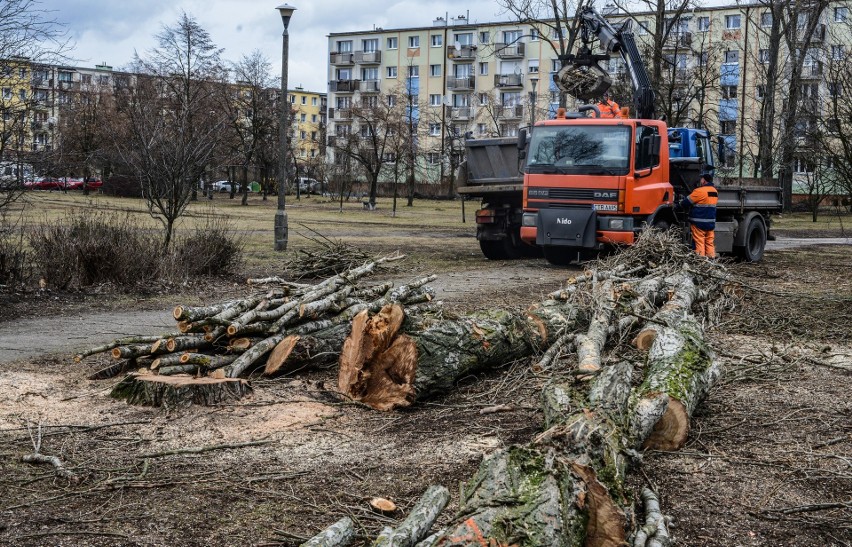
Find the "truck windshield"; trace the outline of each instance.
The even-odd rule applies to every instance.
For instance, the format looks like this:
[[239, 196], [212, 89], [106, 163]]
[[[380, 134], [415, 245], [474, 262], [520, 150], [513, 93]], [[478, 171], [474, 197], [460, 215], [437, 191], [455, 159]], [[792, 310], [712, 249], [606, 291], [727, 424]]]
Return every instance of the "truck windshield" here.
[[533, 132], [528, 155], [527, 172], [551, 173], [607, 175], [623, 175], [628, 173], [631, 130], [628, 126], [615, 126], [576, 125], [572, 126], [552, 126], [536, 127]]

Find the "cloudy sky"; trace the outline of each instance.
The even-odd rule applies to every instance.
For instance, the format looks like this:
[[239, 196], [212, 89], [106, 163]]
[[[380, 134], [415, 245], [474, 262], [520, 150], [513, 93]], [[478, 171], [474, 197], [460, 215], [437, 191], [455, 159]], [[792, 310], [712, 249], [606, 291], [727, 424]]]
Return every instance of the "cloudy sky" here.
[[[131, 61], [135, 50], [143, 55], [155, 45], [154, 37], [164, 25], [174, 25], [182, 10], [191, 15], [209, 32], [215, 44], [224, 49], [224, 58], [229, 61], [237, 61], [257, 48], [271, 61], [276, 77], [280, 77], [282, 23], [276, 9], [284, 0], [39, 0], [40, 7], [51, 12], [51, 17], [65, 25], [76, 46], [71, 54], [76, 66], [93, 66], [103, 62], [116, 68], [124, 67]], [[470, 22], [488, 22], [509, 19], [494, 0], [471, 0], [465, 4], [448, 0], [287, 0], [297, 8], [290, 25], [290, 56], [289, 83], [291, 88], [301, 84], [308, 90], [323, 91], [327, 89], [326, 71], [329, 33], [372, 29], [376, 27], [393, 28], [431, 25], [436, 16], [455, 16], [469, 12]]]

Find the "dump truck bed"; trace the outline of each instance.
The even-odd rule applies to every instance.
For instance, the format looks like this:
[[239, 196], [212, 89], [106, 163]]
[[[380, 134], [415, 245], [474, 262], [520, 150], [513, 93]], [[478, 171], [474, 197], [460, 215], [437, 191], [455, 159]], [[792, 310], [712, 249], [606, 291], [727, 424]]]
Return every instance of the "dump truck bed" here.
[[522, 171], [525, 162], [518, 160], [517, 137], [503, 137], [487, 139], [470, 139], [465, 142], [467, 157], [462, 168], [460, 178], [461, 185], [457, 189], [459, 194], [467, 196], [480, 196], [513, 193], [521, 193], [523, 189], [523, 175]]

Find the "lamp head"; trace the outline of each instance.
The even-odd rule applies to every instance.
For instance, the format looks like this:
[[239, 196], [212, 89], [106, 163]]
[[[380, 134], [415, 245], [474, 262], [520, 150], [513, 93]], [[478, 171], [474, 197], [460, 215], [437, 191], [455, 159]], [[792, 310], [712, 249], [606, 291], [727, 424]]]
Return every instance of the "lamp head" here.
[[296, 8], [290, 5], [285, 3], [275, 8], [280, 12], [285, 29], [287, 29], [289, 24], [290, 19], [296, 9]]

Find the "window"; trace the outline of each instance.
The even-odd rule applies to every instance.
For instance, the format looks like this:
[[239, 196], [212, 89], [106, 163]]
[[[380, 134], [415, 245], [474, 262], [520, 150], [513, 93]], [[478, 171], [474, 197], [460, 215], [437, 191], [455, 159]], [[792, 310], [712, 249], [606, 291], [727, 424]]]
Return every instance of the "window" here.
[[760, 27], [771, 27], [773, 23], [773, 17], [772, 12], [768, 11], [764, 11], [766, 12], [761, 13], [760, 20]]
[[794, 173], [805, 174], [813, 173], [814, 169], [813, 162], [807, 158], [803, 157], [796, 157], [794, 160]]
[[27, 95], [27, 91], [24, 89], [19, 89], [19, 91], [18, 95], [20, 100], [22, 101], [26, 101]]
[[660, 137], [656, 127], [645, 126], [641, 126], [636, 128], [636, 140], [635, 145], [636, 149], [635, 166], [637, 170], [648, 168], [659, 164], [660, 156], [652, 156], [646, 153], [647, 149], [643, 144], [644, 139], [650, 137]]
[[731, 30], [739, 29], [741, 24], [741, 15], [725, 15], [726, 25], [726, 29]]
[[386, 152], [383, 154], [382, 161], [385, 163], [395, 163], [396, 161], [396, 154], [392, 152]]
[[352, 40], [339, 40], [336, 42], [337, 48], [337, 53], [345, 53], [352, 52], [353, 48]]
[[479, 65], [479, 75], [484, 76], [484, 75], [488, 75], [488, 63], [486, 62], [480, 62]]
[[518, 134], [518, 124], [502, 124], [501, 127], [501, 132], [503, 136], [510, 137], [516, 137]]
[[415, 65], [412, 65], [408, 67], [408, 77], [410, 78], [414, 78], [419, 77], [419, 66]]
[[845, 56], [844, 45], [831, 45], [831, 56], [832, 60], [843, 60]]
[[539, 30], [534, 28], [530, 30], [529, 37], [531, 42], [539, 41], [540, 37]]
[[720, 121], [720, 134], [727, 135], [732, 135], [736, 133], [736, 123], [733, 119], [728, 121]]
[[721, 94], [723, 99], [737, 99], [737, 87], [739, 86], [733, 85], [726, 86], [721, 86]]
[[12, 98], [12, 92], [11, 88], [5, 87], [4, 87], [2, 91], [3, 99], [7, 100]]
[[455, 43], [456, 41], [461, 46], [473, 46], [473, 33], [455, 33], [453, 37]]
[[441, 127], [440, 123], [430, 123], [429, 126], [429, 135], [432, 136], [440, 136], [441, 132]]
[[649, 22], [647, 21], [642, 21], [638, 22], [638, 34], [640, 35], [644, 35], [649, 33]]
[[431, 152], [427, 154], [427, 161], [428, 163], [433, 165], [437, 164], [441, 162], [440, 155], [440, 154], [435, 152]]
[[85, 74], [81, 75], [81, 80], [83, 84], [91, 84], [92, 82], [92, 75], [88, 74]]
[[766, 89], [765, 85], [757, 85], [756, 88], [756, 96], [759, 100], [764, 98], [766, 93]]
[[24, 79], [27, 77], [26, 68], [22, 67], [19, 68], [19, 72], [18, 74], [20, 79]]
[[538, 74], [539, 70], [539, 60], [537, 59], [530, 59], [528, 62], [528, 73], [531, 74]]
[[434, 64], [430, 65], [430, 76], [435, 77], [441, 76], [441, 68], [442, 68], [440, 64]]
[[706, 16], [698, 17], [697, 26], [699, 32], [705, 32], [709, 30], [710, 26], [710, 18]]
[[311, 134], [311, 140], [316, 141], [317, 139], [317, 133], [316, 131], [312, 131]]
[[[347, 68], [336, 69], [337, 80], [352, 80], [352, 74], [351, 69]], [[291, 96], [291, 103], [295, 104], [295, 96]]]
[[409, 36], [408, 39], [408, 48], [417, 48], [421, 45], [420, 44], [419, 36], [414, 35], [416, 36]]
[[59, 72], [58, 76], [58, 80], [61, 82], [72, 82], [72, 73], [70, 72]]
[[730, 64], [737, 64], [738, 62], [739, 55], [739, 50], [729, 50], [725, 52], [725, 63]]
[[307, 135], [306, 132], [307, 131], [300, 131], [300, 139], [305, 140]]
[[698, 56], [697, 63], [699, 67], [706, 67], [708, 64], [709, 57], [709, 53], [705, 51], [701, 52]]
[[108, 84], [109, 82], [109, 76], [104, 75], [100, 75], [98, 81], [99, 79], [99, 84], [104, 85]]
[[312, 97], [311, 102], [312, 106], [317, 106], [317, 99], [316, 97]]
[[435, 34], [431, 35], [430, 40], [431, 47], [441, 47], [443, 44], [443, 35], [438, 34]]
[[558, 72], [558, 71], [562, 68], [561, 61], [557, 59], [552, 59], [551, 62], [551, 72], [554, 73]]
[[834, 10], [834, 22], [846, 22], [848, 13], [848, 7], [835, 7]]
[[388, 37], [386, 41], [387, 47], [387, 49], [392, 50], [398, 49], [398, 38], [396, 37]]
[[316, 149], [311, 149], [310, 152], [310, 157], [312, 158], [316, 157], [317, 151]]
[[307, 97], [305, 96], [301, 96], [301, 103], [302, 105], [306, 105], [307, 103]]
[[481, 123], [477, 124], [477, 132], [479, 135], [483, 135], [487, 134], [487, 125], [484, 123]]
[[512, 44], [520, 40], [522, 35], [522, 31], [518, 30], [512, 30], [510, 31], [503, 31], [502, 36], [503, 34], [503, 42], [507, 44]]
[[769, 51], [768, 49], [759, 49], [758, 54], [758, 59], [760, 63], [768, 63], [770, 58]]
[[306, 114], [302, 113], [300, 116], [300, 122], [304, 123], [305, 121], [306, 123]]
[[490, 36], [489, 32], [485, 31], [479, 33], [479, 43], [484, 44], [486, 44], [490, 43]]
[[396, 101], [397, 97], [394, 95], [388, 95], [387, 99], [387, 103], [389, 107], [393, 107], [396, 106]]
[[374, 52], [378, 51], [379, 47], [379, 41], [376, 37], [372, 39], [366, 39], [362, 40], [362, 48], [364, 52]]
[[386, 74], [387, 78], [397, 78], [397, 67], [395, 66], [389, 66], [387, 67], [386, 68]]
[[478, 97], [479, 99], [479, 104], [480, 106], [484, 106], [488, 104], [489, 102], [489, 97], [487, 93], [480, 93]]
[[441, 106], [442, 102], [442, 96], [439, 94], [430, 94], [429, 96], [430, 106]]
[[316, 114], [312, 114], [311, 117], [311, 121], [312, 123], [316, 123], [317, 121], [317, 116]]
[[837, 82], [828, 82], [828, 91], [830, 96], [834, 98], [842, 97], [842, 84]]

